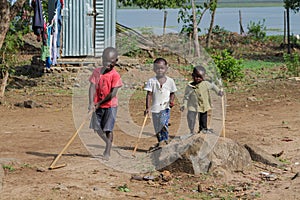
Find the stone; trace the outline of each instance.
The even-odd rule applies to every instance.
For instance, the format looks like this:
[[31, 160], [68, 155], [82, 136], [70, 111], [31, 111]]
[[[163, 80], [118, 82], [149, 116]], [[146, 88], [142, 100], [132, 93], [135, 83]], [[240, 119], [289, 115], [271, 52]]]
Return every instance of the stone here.
[[264, 150], [256, 146], [249, 144], [245, 144], [244, 146], [249, 152], [252, 160], [257, 162], [261, 162], [261, 163], [275, 167], [283, 167], [284, 165], [279, 161], [275, 159], [272, 155], [268, 153]]
[[153, 163], [155, 163], [155, 166], [159, 168], [164, 164], [163, 170], [167, 170], [171, 171], [182, 172], [193, 174], [197, 174], [210, 172], [216, 169], [223, 169], [230, 172], [238, 171], [242, 171], [251, 165], [251, 158], [249, 153], [244, 146], [237, 143], [230, 139], [221, 137], [211, 134], [196, 134], [184, 140], [180, 140], [180, 139], [176, 141], [172, 140], [172, 142], [161, 150], [154, 152], [153, 157]]
[[33, 108], [37, 107], [37, 105], [34, 101], [30, 100], [26, 100], [28, 101], [24, 101], [24, 107], [27, 108]]

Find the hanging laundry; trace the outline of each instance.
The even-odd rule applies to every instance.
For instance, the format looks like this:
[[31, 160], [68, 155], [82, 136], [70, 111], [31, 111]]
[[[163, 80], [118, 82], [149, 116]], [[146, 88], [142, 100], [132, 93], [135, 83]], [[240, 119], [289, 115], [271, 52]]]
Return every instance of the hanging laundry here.
[[44, 20], [42, 10], [41, 1], [39, 0], [32, 0], [31, 3], [31, 5], [34, 10], [33, 21], [32, 28], [34, 33], [37, 37], [37, 41], [41, 41], [41, 35], [43, 34], [44, 26]]
[[57, 37], [56, 42], [57, 46], [56, 44], [57, 50], [56, 49], [57, 53], [57, 58], [61, 57], [60, 56], [60, 43], [61, 29], [62, 23], [61, 10], [62, 10], [64, 6], [64, 1], [62, 0], [57, 1], [59, 0], [56, 1], [56, 5], [57, 21]]

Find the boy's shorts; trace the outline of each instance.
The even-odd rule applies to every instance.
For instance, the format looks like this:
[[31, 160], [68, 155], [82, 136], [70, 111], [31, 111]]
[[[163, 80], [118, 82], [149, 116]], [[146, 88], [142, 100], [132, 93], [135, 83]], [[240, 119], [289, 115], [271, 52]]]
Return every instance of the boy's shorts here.
[[89, 127], [95, 131], [103, 130], [105, 132], [110, 131], [108, 132], [112, 132], [114, 127], [116, 117], [117, 113], [117, 107], [112, 107], [110, 108], [98, 108], [92, 115], [92, 116]]

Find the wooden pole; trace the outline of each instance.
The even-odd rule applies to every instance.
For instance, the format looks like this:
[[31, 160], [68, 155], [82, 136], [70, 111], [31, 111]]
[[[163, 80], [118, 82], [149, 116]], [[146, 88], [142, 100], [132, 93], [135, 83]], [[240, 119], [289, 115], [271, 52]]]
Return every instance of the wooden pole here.
[[140, 139], [144, 128], [146, 123], [148, 114], [147, 113], [144, 119], [143, 124], [138, 137], [135, 147], [133, 151], [132, 156], [135, 156], [135, 153], [137, 149], [138, 145]]
[[61, 151], [56, 157], [52, 163], [51, 164], [49, 168], [49, 170], [55, 169], [66, 166], [67, 165], [63, 164], [65, 165], [55, 166], [56, 163], [60, 158], [65, 151], [73, 141], [76, 137], [77, 135], [84, 125], [86, 123], [93, 112], [94, 111], [91, 111], [86, 118], [82, 123], [80, 126], [70, 139]]
[[288, 7], [286, 13], [287, 11], [287, 32], [288, 46], [288, 54], [292, 53], [291, 52], [290, 36], [290, 24], [289, 13], [289, 9]]
[[167, 16], [168, 12], [166, 11], [164, 11], [164, 16], [163, 29], [163, 35], [167, 34], [166, 33], [166, 26]]
[[286, 19], [287, 21], [286, 16], [286, 11], [284, 11], [284, 33], [283, 44], [286, 44], [286, 30], [287, 32], [286, 28], [287, 24], [286, 26]]
[[224, 93], [221, 100], [222, 100], [222, 133], [223, 137], [226, 137], [225, 128], [225, 108]]
[[240, 29], [240, 33], [241, 35], [245, 33], [242, 25], [242, 19], [241, 10], [239, 10], [239, 21]]

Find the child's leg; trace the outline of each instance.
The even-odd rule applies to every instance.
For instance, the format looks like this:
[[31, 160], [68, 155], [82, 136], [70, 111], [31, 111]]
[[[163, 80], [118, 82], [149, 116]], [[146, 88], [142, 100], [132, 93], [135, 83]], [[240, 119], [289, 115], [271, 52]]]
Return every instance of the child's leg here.
[[161, 128], [160, 121], [160, 113], [152, 113], [152, 119], [155, 132], [158, 142], [161, 140], [160, 132]]
[[198, 115], [199, 121], [199, 131], [200, 131], [204, 129], [205, 130], [207, 130], [207, 112], [202, 113], [200, 112], [199, 112], [199, 117]]
[[195, 122], [196, 120], [197, 112], [189, 111], [188, 111], [187, 115], [187, 119], [189, 130], [190, 128], [190, 133], [194, 133]]
[[160, 135], [161, 137], [159, 142], [164, 141], [168, 142], [169, 136], [169, 132], [167, 131], [169, 131], [168, 127], [170, 116], [170, 109], [166, 109], [166, 110], [161, 111], [160, 119], [160, 123], [162, 128], [161, 127]]
[[110, 156], [111, 149], [113, 140], [113, 132], [112, 132], [114, 127], [117, 111], [117, 107], [111, 107], [113, 108], [109, 108], [105, 109], [105, 111], [102, 117], [101, 126], [102, 124], [104, 134], [103, 135], [103, 139], [106, 143], [105, 151], [103, 153], [104, 158], [108, 160]]
[[106, 145], [105, 150], [103, 154], [103, 155], [105, 159], [109, 159], [110, 155], [110, 153], [112, 145], [113, 137], [113, 133], [108, 131], [108, 132], [105, 133], [105, 136], [107, 140], [106, 141]]

